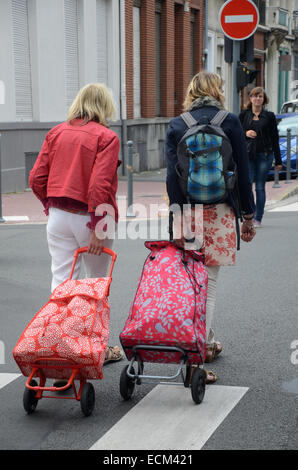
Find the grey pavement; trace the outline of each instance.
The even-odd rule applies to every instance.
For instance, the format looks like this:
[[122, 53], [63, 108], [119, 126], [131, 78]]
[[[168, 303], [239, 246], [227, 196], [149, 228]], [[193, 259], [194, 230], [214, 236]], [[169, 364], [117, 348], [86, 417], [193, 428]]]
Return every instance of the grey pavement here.
[[[298, 250], [297, 240], [298, 222], [297, 212], [266, 212], [264, 219], [264, 226], [258, 230], [255, 240], [250, 244], [242, 243], [235, 267], [222, 268], [219, 278], [215, 316], [215, 328], [217, 339], [223, 342], [224, 348], [222, 355], [210, 366], [218, 375], [218, 386], [249, 387], [246, 394], [218, 427], [202, 449], [297, 449], [297, 431], [298, 365], [291, 364], [292, 342], [298, 339], [297, 306]], [[127, 362], [123, 361], [105, 366], [103, 381], [93, 381], [96, 392], [96, 403], [93, 415], [88, 418], [82, 417], [79, 402], [68, 400], [41, 400], [34, 414], [27, 417], [22, 406], [22, 398], [25, 380], [22, 376], [0, 389], [0, 410], [1, 414], [0, 449], [88, 449], [142, 400], [155, 385], [144, 385], [137, 387], [131, 402], [123, 402], [119, 394], [119, 379], [122, 369]], [[45, 225], [4, 225], [0, 225], [0, 289], [1, 305], [0, 309], [1, 327], [0, 339], [5, 343], [5, 364], [0, 364], [0, 374], [20, 372], [12, 357], [11, 352], [21, 333], [32, 317], [48, 299], [50, 280], [50, 259], [47, 251]], [[118, 255], [110, 296], [111, 308], [110, 344], [119, 344], [118, 337], [126, 320], [147, 251], [144, 246], [144, 240], [115, 240], [114, 248]], [[156, 373], [164, 372], [164, 367], [155, 365]], [[128, 435], [135, 430], [127, 429]], [[169, 365], [168, 374], [174, 366]]]

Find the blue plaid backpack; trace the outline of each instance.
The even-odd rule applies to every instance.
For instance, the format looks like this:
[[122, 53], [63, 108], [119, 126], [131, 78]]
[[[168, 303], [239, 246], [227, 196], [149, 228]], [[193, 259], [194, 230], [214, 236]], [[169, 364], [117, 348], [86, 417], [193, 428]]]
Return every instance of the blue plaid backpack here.
[[226, 110], [220, 110], [210, 122], [205, 116], [197, 122], [190, 113], [182, 113], [181, 117], [187, 125], [188, 129], [180, 141], [177, 150], [178, 161], [176, 169], [182, 191], [189, 203], [196, 204], [211, 204], [224, 202], [228, 199], [229, 193], [235, 189], [237, 181], [237, 169], [236, 164], [233, 159], [233, 153], [231, 144], [229, 139], [224, 132], [221, 125], [228, 114]]

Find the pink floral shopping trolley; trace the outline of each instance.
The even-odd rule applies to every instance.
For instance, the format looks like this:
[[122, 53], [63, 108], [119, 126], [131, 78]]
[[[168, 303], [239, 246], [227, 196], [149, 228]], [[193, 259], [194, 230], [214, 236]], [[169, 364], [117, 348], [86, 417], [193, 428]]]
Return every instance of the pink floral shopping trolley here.
[[[136, 384], [140, 384], [149, 380], [172, 380], [182, 375], [184, 387], [191, 387], [192, 397], [195, 403], [201, 403], [205, 393], [205, 382], [206, 376], [203, 368], [191, 366], [200, 366], [204, 363], [206, 351], [206, 306], [208, 275], [200, 252], [181, 249], [173, 242], [164, 241], [148, 242], [144, 243], [150, 252], [146, 259], [138, 284], [137, 290], [127, 319], [120, 336], [121, 344], [130, 363], [123, 369], [120, 380], [120, 393], [124, 400], [130, 400]], [[156, 376], [144, 374], [144, 363], [150, 363], [179, 364], [177, 372], [174, 376]], [[186, 375], [182, 373], [184, 364], [186, 368]], [[135, 361], [138, 368], [135, 373], [134, 365]]]
[[[110, 249], [104, 247], [103, 252], [111, 256], [111, 263], [109, 272], [107, 277], [76, 280], [71, 279], [79, 254], [87, 252], [88, 248], [84, 247], [75, 251], [70, 277], [54, 290], [49, 300], [34, 317], [22, 334], [13, 351], [13, 355], [23, 375], [28, 377], [23, 398], [23, 405], [28, 414], [34, 412], [40, 398], [54, 398], [75, 399], [80, 401], [82, 411], [87, 417], [92, 413], [95, 402], [95, 394], [93, 385], [87, 379], [103, 379], [102, 367], [105, 357], [105, 351], [108, 343], [110, 308], [108, 299], [112, 273], [117, 255]], [[46, 378], [67, 379], [67, 384], [63, 387], [46, 387]], [[74, 396], [52, 395], [45, 396], [43, 392], [52, 392], [63, 391], [72, 387]], [[75, 380], [80, 382], [79, 390], [76, 389]], [[39, 384], [33, 379], [39, 377]]]

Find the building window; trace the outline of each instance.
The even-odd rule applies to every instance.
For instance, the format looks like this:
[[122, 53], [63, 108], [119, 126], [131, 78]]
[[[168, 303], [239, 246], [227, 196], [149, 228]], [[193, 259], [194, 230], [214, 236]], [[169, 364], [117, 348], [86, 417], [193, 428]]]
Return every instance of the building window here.
[[107, 84], [108, 82], [107, 53], [107, 13], [106, 11], [107, 7], [106, 0], [97, 0], [96, 5], [96, 16], [97, 38], [97, 80], [99, 83], [103, 83]]
[[64, 14], [65, 36], [65, 72], [66, 94], [66, 103], [67, 109], [71, 105], [79, 90], [79, 56], [78, 33], [78, 0], [64, 0]]
[[288, 12], [284, 10], [280, 9], [279, 10], [279, 24], [283, 26], [288, 27], [289, 18], [288, 16]]
[[293, 61], [294, 65], [293, 70], [293, 76], [292, 74], [293, 79], [291, 85], [291, 99], [298, 99], [298, 53], [294, 53], [293, 56]]
[[216, 73], [222, 77], [223, 79], [223, 72], [224, 54], [224, 44], [218, 44], [217, 47], [217, 58], [216, 60], [217, 64], [216, 69]]
[[208, 34], [208, 49], [207, 66], [207, 70], [210, 72], [214, 73], [214, 48], [215, 36], [214, 32], [209, 31]]
[[297, 81], [298, 81], [298, 53], [294, 53], [294, 80]]
[[[134, 118], [141, 118], [141, 69], [140, 62], [141, 58], [140, 53], [140, 7], [137, 3], [138, 6], [134, 6], [133, 11], [133, 90], [134, 112]], [[136, 3], [133, 4], [136, 5]]]
[[155, 9], [155, 115], [160, 117], [162, 113], [161, 108], [161, 2], [156, 0]]
[[293, 11], [294, 28], [294, 34], [297, 35], [298, 35], [298, 11]]
[[259, 22], [261, 25], [265, 25], [266, 17], [266, 0], [253, 0], [257, 7], [259, 12]]
[[31, 73], [30, 50], [29, 38], [28, 15], [28, 9], [27, 0], [12, 0], [12, 19], [13, 41], [14, 71], [15, 69], [15, 89], [16, 111], [16, 121], [32, 121], [32, 92]]

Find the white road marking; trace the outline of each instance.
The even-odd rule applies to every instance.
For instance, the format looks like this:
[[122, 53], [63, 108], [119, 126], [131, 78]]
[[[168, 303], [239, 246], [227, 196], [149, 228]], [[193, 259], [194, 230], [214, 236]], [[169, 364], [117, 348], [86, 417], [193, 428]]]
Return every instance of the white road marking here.
[[228, 15], [226, 16], [225, 17], [225, 23], [251, 23], [255, 20], [254, 19], [253, 15]]
[[1, 389], [7, 385], [11, 382], [18, 378], [21, 374], [7, 373], [0, 373], [0, 389]]
[[287, 212], [298, 211], [298, 202], [297, 202], [277, 207], [273, 209], [271, 209], [267, 212]]
[[203, 402], [197, 406], [192, 400], [190, 390], [182, 386], [168, 385], [157, 385], [152, 391], [124, 416], [101, 438], [92, 446], [89, 450], [127, 450], [131, 449], [138, 450], [200, 450], [214, 432], [245, 394], [249, 388], [215, 385], [207, 386]]
[[5, 216], [3, 217], [5, 221], [10, 222], [27, 221], [29, 221], [29, 217], [27, 216]]

